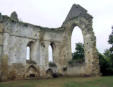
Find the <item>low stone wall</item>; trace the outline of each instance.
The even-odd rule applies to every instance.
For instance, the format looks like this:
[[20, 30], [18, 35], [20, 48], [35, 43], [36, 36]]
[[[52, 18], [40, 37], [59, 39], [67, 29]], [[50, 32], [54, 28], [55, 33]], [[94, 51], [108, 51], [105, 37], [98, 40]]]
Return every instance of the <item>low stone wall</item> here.
[[87, 74], [85, 68], [85, 64], [79, 64], [75, 66], [69, 66], [68, 65], [67, 70], [64, 74], [64, 75], [69, 76], [85, 76]]

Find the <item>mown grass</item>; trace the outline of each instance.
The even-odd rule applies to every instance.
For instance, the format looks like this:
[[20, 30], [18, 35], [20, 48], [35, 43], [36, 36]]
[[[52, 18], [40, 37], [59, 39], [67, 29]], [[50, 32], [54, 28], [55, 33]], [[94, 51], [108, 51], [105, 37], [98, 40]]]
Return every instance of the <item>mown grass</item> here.
[[24, 80], [14, 81], [4, 82], [0, 82], [0, 87], [113, 87], [113, 76], [109, 76], [111, 77], [82, 77], [84, 78], [80, 77], [66, 77], [51, 79], [35, 80]]

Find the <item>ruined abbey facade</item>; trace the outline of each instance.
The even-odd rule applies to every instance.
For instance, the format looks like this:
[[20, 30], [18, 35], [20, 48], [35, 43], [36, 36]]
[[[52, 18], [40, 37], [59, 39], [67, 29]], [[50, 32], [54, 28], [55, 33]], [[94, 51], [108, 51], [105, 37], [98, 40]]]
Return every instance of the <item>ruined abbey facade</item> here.
[[[19, 21], [18, 16], [15, 12], [12, 13], [10, 17], [0, 14], [0, 79], [3, 81], [13, 79], [25, 79], [29, 77], [29, 76], [33, 76], [37, 78], [45, 78], [49, 75], [47, 75], [47, 70], [49, 69], [48, 52], [48, 46], [51, 45], [53, 54], [53, 60], [54, 62], [57, 66], [57, 70], [56, 72], [61, 74], [65, 76], [66, 75], [71, 76], [94, 75], [98, 75], [99, 73], [99, 61], [96, 48], [96, 38], [93, 31], [92, 24], [92, 16], [88, 14], [86, 10], [79, 5], [74, 4], [61, 27], [57, 28], [48, 28], [34, 25], [27, 23], [26, 23]], [[71, 67], [68, 66], [68, 62], [72, 59], [71, 44], [71, 37], [74, 27], [78, 26], [81, 30], [83, 35], [84, 43], [85, 59], [85, 63], [77, 66]], [[26, 48], [29, 47], [30, 49], [30, 58], [28, 61], [26, 58]]]

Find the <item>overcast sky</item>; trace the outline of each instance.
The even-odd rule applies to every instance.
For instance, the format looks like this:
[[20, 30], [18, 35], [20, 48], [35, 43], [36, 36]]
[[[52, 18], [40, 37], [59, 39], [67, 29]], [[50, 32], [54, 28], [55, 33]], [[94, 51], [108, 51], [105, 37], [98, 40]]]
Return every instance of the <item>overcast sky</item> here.
[[[61, 26], [67, 15], [70, 9], [73, 4], [79, 4], [83, 7], [88, 10], [88, 13], [92, 15], [94, 17], [93, 22], [93, 27], [95, 34], [97, 38], [97, 47], [100, 52], [104, 52], [105, 49], [109, 48], [110, 45], [108, 45], [108, 37], [111, 32], [111, 28], [113, 24], [113, 0], [0, 0], [0, 12], [4, 15], [11, 15], [9, 14], [13, 11], [16, 11], [18, 14], [20, 20], [34, 24], [42, 26], [51, 27], [55, 27], [53, 28], [59, 27]], [[74, 29], [74, 33], [77, 34], [73, 37], [75, 37], [73, 43], [78, 42], [80, 42], [82, 39], [81, 31], [78, 29]], [[74, 47], [73, 48], [74, 50]]]

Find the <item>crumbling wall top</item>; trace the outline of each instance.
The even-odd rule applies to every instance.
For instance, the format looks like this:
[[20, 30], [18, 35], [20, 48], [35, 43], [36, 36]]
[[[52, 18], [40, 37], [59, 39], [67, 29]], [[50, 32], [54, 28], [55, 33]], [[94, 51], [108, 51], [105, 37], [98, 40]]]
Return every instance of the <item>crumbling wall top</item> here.
[[17, 21], [19, 20], [18, 17], [17, 13], [15, 12], [16, 11], [12, 12], [10, 17], [14, 20]]
[[14, 12], [16, 11], [12, 12], [10, 18], [9, 16], [0, 14], [0, 22], [4, 24], [6, 24], [4, 25], [8, 27], [9, 26], [16, 26], [17, 25], [23, 27], [27, 27], [25, 28], [29, 27], [33, 29], [37, 29], [43, 31], [50, 31], [54, 32], [55, 30], [55, 32], [59, 31], [57, 32], [62, 31], [65, 29], [63, 27], [53, 28], [44, 27], [36, 25], [35, 25], [21, 21], [18, 19], [18, 16], [16, 12]]
[[2, 19], [2, 14], [0, 12], [0, 22]]
[[67, 22], [77, 17], [81, 17], [84, 16], [86, 18], [92, 18], [92, 16], [86, 12], [88, 11], [79, 5], [75, 4], [74, 4], [68, 14], [62, 26]]
[[68, 14], [65, 21], [66, 22], [70, 20], [75, 17], [80, 16], [78, 15], [83, 14], [87, 12], [87, 10], [86, 10], [82, 7], [79, 5], [74, 4]]

